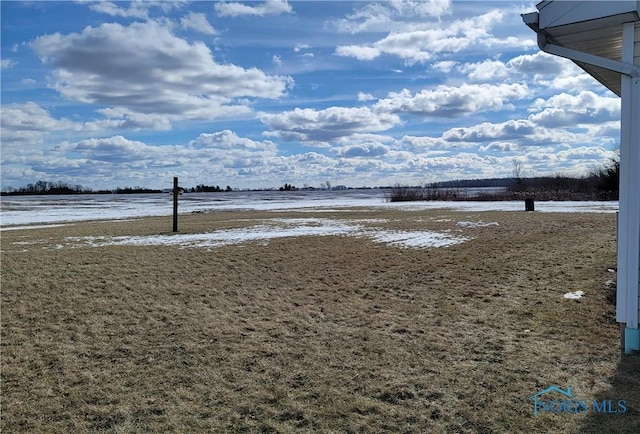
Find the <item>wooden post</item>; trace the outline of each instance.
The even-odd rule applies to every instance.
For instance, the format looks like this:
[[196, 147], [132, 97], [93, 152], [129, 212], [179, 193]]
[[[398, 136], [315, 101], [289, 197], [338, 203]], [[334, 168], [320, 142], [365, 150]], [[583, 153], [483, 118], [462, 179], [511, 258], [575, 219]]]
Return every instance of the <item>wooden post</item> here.
[[178, 187], [178, 177], [174, 177], [173, 180], [173, 232], [178, 232], [178, 194], [179, 196]]

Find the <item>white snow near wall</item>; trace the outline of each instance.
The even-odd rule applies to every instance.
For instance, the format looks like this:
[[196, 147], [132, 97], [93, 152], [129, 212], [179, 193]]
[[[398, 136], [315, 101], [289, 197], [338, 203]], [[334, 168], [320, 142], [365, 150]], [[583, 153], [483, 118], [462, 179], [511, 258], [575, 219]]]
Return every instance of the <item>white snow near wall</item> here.
[[569, 299], [580, 299], [583, 297], [584, 293], [583, 291], [576, 291], [574, 292], [565, 293], [564, 295], [564, 298]]

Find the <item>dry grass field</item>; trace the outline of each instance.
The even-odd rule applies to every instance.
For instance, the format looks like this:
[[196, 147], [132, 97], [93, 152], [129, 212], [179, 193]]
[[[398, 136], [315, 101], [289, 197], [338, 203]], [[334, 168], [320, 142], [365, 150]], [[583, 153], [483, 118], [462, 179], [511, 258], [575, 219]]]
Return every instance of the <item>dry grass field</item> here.
[[[102, 432], [125, 433], [159, 432], [510, 433], [554, 432], [573, 433], [640, 433], [640, 356], [621, 356], [614, 312], [615, 215], [502, 212], [352, 210], [338, 212], [226, 212], [184, 215], [180, 219], [180, 236], [225, 231], [238, 234], [275, 219], [314, 218], [397, 231], [435, 231], [467, 239], [446, 247], [409, 248], [342, 233], [249, 240], [232, 244], [200, 246], [139, 242], [158, 234], [171, 241], [171, 218], [150, 218], [116, 222], [83, 222], [63, 226], [2, 232], [1, 343], [1, 432]], [[569, 386], [579, 399], [625, 399], [629, 411], [623, 414], [534, 414], [530, 396], [551, 385]], [[460, 227], [459, 221], [498, 223], [479, 227]], [[564, 299], [563, 293], [584, 291], [581, 300]], [[136, 237], [137, 245], [113, 241]]]

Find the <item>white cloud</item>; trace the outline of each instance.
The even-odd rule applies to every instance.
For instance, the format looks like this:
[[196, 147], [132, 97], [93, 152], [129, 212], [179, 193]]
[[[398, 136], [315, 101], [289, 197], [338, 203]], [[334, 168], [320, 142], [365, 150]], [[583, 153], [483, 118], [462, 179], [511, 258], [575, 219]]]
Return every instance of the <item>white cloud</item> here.
[[533, 173], [543, 175], [584, 176], [592, 171], [597, 162], [608, 161], [615, 155], [615, 152], [598, 146], [578, 146], [571, 148], [564, 149], [552, 148], [529, 148], [529, 151], [523, 154], [523, 161], [528, 173]]
[[522, 99], [528, 96], [529, 92], [528, 88], [522, 84], [514, 83], [512, 84], [465, 84], [455, 87], [441, 85], [432, 90], [425, 89], [413, 95], [409, 90], [405, 89], [398, 93], [392, 92], [387, 97], [378, 101], [374, 107], [375, 111], [394, 113], [410, 113], [423, 116], [441, 117], [460, 116], [466, 113], [471, 113], [481, 111], [496, 111], [510, 108], [510, 101]]
[[48, 157], [25, 158], [23, 162], [37, 172], [55, 173], [71, 171], [79, 180], [99, 174], [104, 180], [118, 180], [118, 182], [140, 182], [139, 175], [148, 184], [157, 185], [157, 179], [167, 179], [179, 173], [181, 178], [186, 182], [198, 183], [211, 182], [211, 177], [231, 179], [239, 175], [240, 171], [258, 166], [271, 167], [278, 158], [276, 144], [270, 141], [257, 141], [241, 137], [228, 129], [213, 133], [203, 133], [185, 145], [151, 145], [121, 136], [85, 139], [72, 143], [66, 142], [47, 151]]
[[66, 130], [77, 131], [82, 129], [82, 124], [76, 123], [66, 119], [56, 119], [46, 110], [40, 106], [32, 102], [21, 104], [12, 104], [4, 105], [0, 108], [1, 136], [2, 147], [4, 151], [9, 147], [20, 147], [29, 146], [32, 148], [36, 145], [42, 144], [44, 137], [56, 131], [62, 131]]
[[487, 145], [478, 147], [479, 151], [485, 153], [489, 152], [508, 153], [516, 152], [520, 149], [515, 143], [509, 142], [503, 142], [497, 141], [499, 142], [492, 142]]
[[432, 70], [448, 73], [452, 71], [452, 69], [459, 63], [456, 61], [440, 61], [432, 64], [431, 67]]
[[508, 76], [509, 72], [507, 67], [503, 62], [496, 60], [486, 60], [476, 63], [468, 63], [460, 66], [460, 71], [466, 74], [471, 81], [478, 82], [489, 82], [498, 80]]
[[171, 120], [186, 119], [210, 119], [250, 112], [246, 98], [279, 98], [293, 82], [289, 77], [270, 76], [255, 68], [248, 69], [233, 65], [216, 63], [209, 48], [201, 42], [191, 43], [172, 34], [168, 28], [157, 22], [150, 21], [125, 26], [115, 23], [103, 24], [98, 27], [86, 27], [82, 32], [68, 35], [55, 34], [39, 37], [30, 44], [46, 65], [54, 67], [52, 86], [65, 97], [83, 103], [118, 108], [129, 114], [162, 115]]
[[8, 69], [13, 68], [16, 64], [16, 62], [10, 59], [6, 59], [6, 58], [0, 60], [0, 68], [3, 69]]
[[228, 130], [224, 130], [216, 133], [203, 133], [196, 139], [189, 142], [189, 145], [195, 149], [212, 149], [228, 151], [233, 151], [237, 155], [238, 152], [244, 153], [259, 153], [263, 156], [275, 156], [277, 151], [276, 145], [270, 141], [256, 141], [246, 138], [239, 137], [235, 132]]
[[392, 149], [395, 147], [396, 140], [392, 137], [386, 135], [357, 133], [350, 136], [344, 137], [336, 141], [341, 145], [333, 148], [332, 150], [338, 157], [349, 158], [376, 158], [384, 156], [385, 161], [389, 162], [398, 153]]
[[450, 13], [451, 1], [449, 0], [390, 0], [389, 3], [390, 7], [397, 12], [400, 16], [411, 17], [417, 16], [420, 17], [438, 17]]
[[148, 16], [147, 6], [139, 1], [131, 3], [129, 8], [127, 9], [122, 8], [113, 2], [107, 1], [102, 1], [89, 4], [90, 9], [96, 12], [104, 13], [113, 16], [140, 18], [146, 19]]
[[336, 28], [338, 31], [352, 33], [352, 34], [369, 31], [381, 31], [388, 28], [387, 26], [392, 23], [391, 14], [391, 10], [382, 3], [369, 3], [360, 9], [347, 16], [346, 18], [329, 23], [330, 26]]
[[77, 152], [81, 154], [87, 159], [112, 162], [123, 162], [127, 161], [140, 163], [144, 160], [156, 157], [160, 150], [163, 154], [168, 154], [168, 147], [159, 147], [156, 149], [142, 142], [130, 140], [122, 136], [115, 136], [107, 138], [93, 138], [80, 141], [72, 145], [68, 144], [61, 146], [60, 149]]
[[620, 99], [616, 97], [604, 97], [589, 91], [582, 91], [575, 95], [564, 93], [552, 96], [546, 100], [538, 99], [532, 104], [531, 109], [534, 113], [529, 116], [530, 120], [540, 125], [548, 128], [567, 127], [574, 127], [583, 124], [598, 124], [617, 120], [620, 116]]
[[190, 29], [194, 30], [203, 34], [212, 35], [218, 34], [214, 28], [208, 21], [205, 14], [199, 13], [190, 12], [189, 14], [181, 18], [181, 25], [186, 29]]
[[424, 1], [402, 0], [391, 0], [393, 1], [368, 3], [342, 19], [330, 22], [329, 26], [339, 31], [353, 34], [365, 32], [379, 32], [402, 29], [402, 22], [408, 19], [414, 20], [417, 18], [423, 20], [431, 17], [437, 18], [450, 13], [451, 3], [449, 0], [432, 0]]
[[543, 88], [547, 88], [559, 90], [571, 89], [575, 91], [581, 90], [598, 89], [603, 88], [597, 81], [582, 70], [570, 60], [540, 52], [530, 55], [522, 55], [515, 57], [507, 62], [507, 67], [511, 69], [514, 73], [521, 73], [523, 78]]
[[103, 108], [95, 111], [103, 115], [107, 118], [101, 121], [97, 121], [93, 124], [106, 128], [123, 129], [136, 131], [146, 129], [160, 131], [166, 131], [171, 129], [171, 124], [170, 117], [164, 114], [156, 114], [152, 113], [148, 114], [131, 111], [125, 108], [120, 107], [116, 108]]
[[411, 136], [405, 135], [399, 141], [402, 149], [406, 149], [419, 154], [425, 154], [426, 152], [443, 148], [449, 147], [448, 143], [441, 138], [425, 136]]
[[374, 59], [382, 54], [381, 50], [375, 47], [362, 46], [354, 45], [348, 45], [344, 46], [338, 46], [334, 52], [339, 56], [348, 57], [352, 57], [358, 60], [366, 61]]
[[185, 2], [177, 1], [160, 1], [138, 0], [134, 0], [128, 3], [128, 9], [120, 6], [124, 3], [107, 1], [99, 1], [89, 3], [89, 8], [94, 11], [112, 16], [117, 16], [125, 18], [134, 18], [149, 19], [149, 10], [152, 8], [158, 8], [165, 13], [174, 8], [179, 8], [183, 6]]
[[367, 101], [375, 100], [376, 98], [372, 95], [368, 93], [360, 92], [358, 94], [358, 101], [364, 102]]
[[[475, 153], [465, 152], [452, 155], [430, 156], [415, 155], [412, 159], [405, 159], [402, 163], [395, 165], [394, 169], [404, 177], [401, 183], [408, 183], [404, 180], [413, 180], [414, 183], [423, 183], [443, 179], [462, 179], [492, 177], [498, 174], [503, 176], [507, 175], [510, 168], [506, 163], [506, 157], [482, 156]], [[505, 172], [504, 168], [508, 168]]]
[[558, 75], [563, 74], [567, 65], [567, 60], [542, 52], [538, 52], [536, 53], [517, 56], [508, 61], [508, 65], [517, 71], [531, 76], [550, 75]]
[[[559, 77], [553, 77], [549, 79], [539, 79], [536, 84], [542, 87], [552, 89], [563, 91], [570, 89], [574, 91], [583, 90], [601, 90], [603, 86], [592, 77], [586, 73], [578, 69], [578, 67], [571, 64], [575, 69], [575, 73]], [[612, 92], [610, 95], [614, 95]]]
[[274, 130], [265, 134], [275, 136], [287, 141], [299, 141], [318, 146], [327, 145], [332, 141], [358, 133], [362, 133], [387, 130], [400, 123], [400, 119], [396, 114], [380, 113], [375, 113], [369, 108], [365, 107], [355, 108], [331, 107], [323, 110], [305, 109], [298, 109], [277, 114], [270, 114], [264, 113], [260, 115], [260, 120]]
[[526, 120], [511, 120], [499, 123], [494, 123], [486, 122], [469, 127], [460, 127], [448, 130], [442, 134], [442, 138], [448, 141], [459, 142], [457, 141], [476, 142], [482, 142], [498, 140], [515, 140], [532, 135], [535, 131], [536, 126], [533, 122]]
[[291, 13], [293, 10], [287, 0], [268, 0], [255, 6], [251, 6], [236, 2], [220, 2], [215, 4], [215, 9], [220, 17], [229, 16], [233, 17], [238, 16], [254, 16], [277, 15], [285, 13]]
[[425, 62], [437, 54], [446, 53], [456, 53], [472, 46], [482, 46], [495, 45], [499, 41], [491, 33], [492, 28], [502, 21], [504, 13], [498, 10], [492, 10], [482, 15], [471, 18], [455, 20], [451, 22], [429, 22], [422, 25], [411, 26], [411, 30], [395, 30], [388, 33], [386, 37], [370, 44], [344, 45], [336, 47], [335, 53], [340, 56], [353, 57], [359, 60], [372, 60], [383, 54], [393, 55], [405, 60], [409, 64]]

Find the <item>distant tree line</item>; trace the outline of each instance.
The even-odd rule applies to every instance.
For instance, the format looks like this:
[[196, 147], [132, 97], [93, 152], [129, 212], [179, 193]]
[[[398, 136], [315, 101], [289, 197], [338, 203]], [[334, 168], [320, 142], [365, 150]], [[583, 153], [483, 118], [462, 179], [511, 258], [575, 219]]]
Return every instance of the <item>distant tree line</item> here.
[[285, 183], [283, 187], [282, 185], [279, 189], [281, 191], [294, 191], [298, 189], [294, 186], [290, 184]]
[[107, 189], [95, 190], [77, 184], [73, 185], [63, 182], [51, 182], [42, 180], [33, 184], [30, 183], [23, 187], [15, 188], [9, 188], [1, 192], [2, 196], [21, 195], [58, 195], [81, 194], [130, 194], [153, 193], [159, 193], [163, 190], [145, 188], [137, 186], [135, 187], [118, 187], [114, 189], [106, 190]]
[[90, 189], [79, 185], [73, 185], [59, 181], [55, 182], [41, 181], [34, 183], [30, 183], [23, 187], [10, 189], [2, 194], [16, 194], [33, 195], [52, 194], [57, 195], [76, 194], [89, 193], [94, 192]]
[[549, 177], [517, 178], [508, 186], [510, 194], [518, 197], [535, 197], [541, 200], [619, 200], [619, 183], [620, 177], [619, 172], [620, 168], [619, 159], [612, 159], [609, 163], [591, 172], [588, 176], [577, 178], [562, 176]]
[[[618, 159], [613, 159], [607, 164], [598, 169], [593, 170], [589, 175], [580, 178], [563, 176], [532, 177], [526, 178], [518, 176], [506, 178], [499, 178], [468, 180], [457, 180], [433, 183], [425, 186], [394, 186], [387, 195], [388, 201], [461, 200], [516, 200], [530, 198], [534, 198], [538, 200], [619, 200], [619, 175], [620, 165]], [[468, 188], [487, 188], [490, 187], [504, 187], [500, 191], [469, 193]]]
[[10, 188], [0, 193], [3, 195], [56, 195], [82, 194], [129, 194], [152, 193], [160, 193], [162, 190], [139, 187], [120, 187], [110, 190], [95, 190], [78, 184], [74, 185], [63, 182], [51, 182], [42, 180], [35, 183], [30, 183], [23, 187], [15, 188]]
[[161, 193], [162, 190], [155, 189], [151, 189], [137, 186], [135, 187], [129, 187], [121, 188], [119, 187], [111, 191], [107, 191], [108, 193], [123, 194], [134, 194], [157, 193]]
[[190, 190], [190, 192], [228, 192], [233, 191], [232, 187], [228, 186], [224, 189], [217, 185], [215, 186], [209, 186], [201, 184], [202, 185], [198, 185]]

